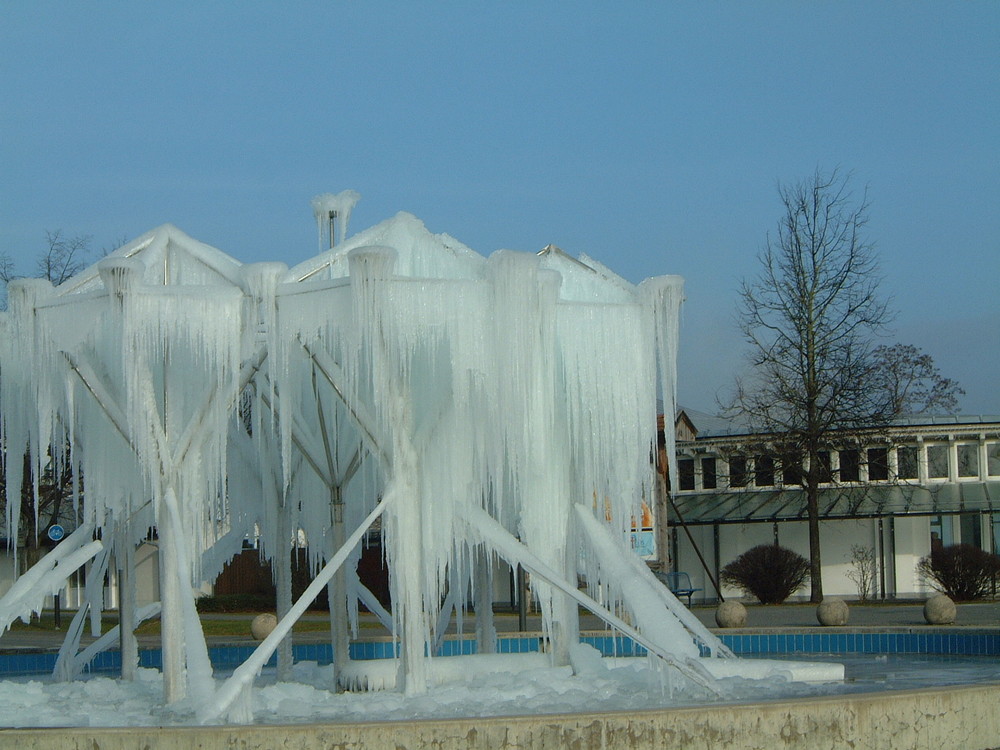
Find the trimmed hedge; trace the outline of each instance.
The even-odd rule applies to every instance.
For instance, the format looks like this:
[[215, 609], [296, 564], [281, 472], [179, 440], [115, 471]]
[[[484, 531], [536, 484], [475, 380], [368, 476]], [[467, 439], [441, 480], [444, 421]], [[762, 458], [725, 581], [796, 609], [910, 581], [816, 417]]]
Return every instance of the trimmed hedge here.
[[265, 594], [255, 593], [243, 593], [239, 594], [228, 594], [200, 597], [196, 602], [196, 607], [199, 612], [212, 613], [272, 612], [276, 609], [275, 599], [273, 595], [269, 596]]
[[784, 601], [809, 579], [809, 562], [796, 552], [779, 546], [765, 544], [750, 549], [723, 568], [720, 575], [722, 582], [737, 588], [755, 597], [763, 604], [778, 604]]
[[969, 544], [959, 544], [941, 547], [932, 550], [931, 554], [921, 559], [917, 566], [918, 572], [938, 590], [946, 594], [955, 601], [972, 601], [985, 598], [993, 594], [997, 577], [1000, 573], [1000, 556], [987, 552]]

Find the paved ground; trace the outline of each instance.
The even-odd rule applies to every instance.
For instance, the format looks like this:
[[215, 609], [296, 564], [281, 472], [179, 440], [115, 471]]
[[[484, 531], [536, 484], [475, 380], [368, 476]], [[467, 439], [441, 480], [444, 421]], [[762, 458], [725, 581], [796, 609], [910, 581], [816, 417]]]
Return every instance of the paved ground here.
[[[922, 602], [863, 604], [850, 604], [848, 626], [860, 628], [873, 627], [878, 628], [926, 626]], [[792, 604], [788, 605], [748, 605], [747, 628], [759, 629], [792, 628], [798, 629], [820, 627], [816, 615], [816, 606], [811, 604]], [[958, 605], [955, 627], [989, 627], [1000, 628], [1000, 601], [983, 603], [968, 603]], [[704, 624], [712, 628], [717, 627], [714, 618], [715, 606], [695, 606], [693, 610]]]
[[[849, 627], [854, 629], [927, 627], [923, 615], [923, 604], [919, 602], [893, 602], [850, 606]], [[788, 604], [784, 605], [747, 605], [748, 615], [746, 631], [820, 628], [816, 616], [816, 606], [808, 604]], [[0, 635], [0, 652], [15, 650], [58, 650], [73, 613], [63, 613], [63, 631], [41, 631], [29, 629], [14, 629]], [[1000, 601], [983, 603], [959, 604], [955, 628], [979, 627], [1000, 628]], [[210, 645], [254, 643], [249, 631], [253, 614], [246, 614], [247, 631], [245, 636], [211, 636], [207, 638]], [[361, 617], [361, 639], [383, 637], [389, 635], [371, 615]], [[520, 629], [518, 615], [510, 613], [496, 613], [496, 629], [501, 632], [516, 632]], [[695, 606], [691, 609], [706, 626], [715, 629], [715, 606]], [[324, 630], [294, 634], [295, 643], [320, 642], [330, 637]], [[603, 624], [594, 615], [583, 615], [580, 627], [585, 630], [604, 630]], [[140, 636], [140, 648], [159, 648], [159, 636]], [[528, 615], [526, 632], [538, 632], [541, 624], [537, 615]], [[466, 618], [464, 632], [474, 632], [474, 621], [471, 616]], [[233, 619], [242, 615], [203, 615], [204, 619], [222, 618]], [[306, 614], [307, 619], [321, 621], [326, 616], [318, 614]], [[81, 641], [85, 644], [91, 642], [93, 638], [86, 636]], [[453, 621], [449, 631], [454, 632], [457, 624]]]

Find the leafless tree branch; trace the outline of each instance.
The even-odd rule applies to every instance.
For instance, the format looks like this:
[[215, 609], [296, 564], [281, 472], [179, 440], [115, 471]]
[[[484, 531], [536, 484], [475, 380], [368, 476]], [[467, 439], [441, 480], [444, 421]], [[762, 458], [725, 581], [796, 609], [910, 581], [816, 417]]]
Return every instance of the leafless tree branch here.
[[808, 509], [810, 543], [812, 601], [823, 599], [818, 526], [818, 490], [823, 476], [819, 453], [846, 430], [884, 425], [908, 409], [955, 408], [961, 389], [952, 381], [940, 378], [929, 357], [910, 347], [878, 347], [875, 342], [892, 318], [889, 302], [878, 294], [881, 278], [874, 244], [865, 238], [869, 207], [867, 191], [855, 202], [848, 178], [835, 170], [828, 175], [818, 171], [809, 180], [778, 188], [784, 211], [774, 235], [769, 234], [759, 255], [760, 271], [757, 277], [743, 282], [739, 291], [738, 316], [740, 330], [749, 346], [750, 374], [738, 380], [727, 413], [744, 418], [753, 431], [776, 436], [778, 453], [803, 457], [802, 478]]

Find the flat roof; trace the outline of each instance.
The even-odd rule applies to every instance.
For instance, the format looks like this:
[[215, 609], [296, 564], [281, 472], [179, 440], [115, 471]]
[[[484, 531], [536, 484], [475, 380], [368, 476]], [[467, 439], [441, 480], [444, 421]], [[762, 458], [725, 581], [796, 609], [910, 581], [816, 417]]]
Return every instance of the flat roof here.
[[[753, 429], [742, 417], [728, 418], [699, 411], [682, 406], [678, 408], [678, 414], [683, 411], [697, 430], [697, 438], [722, 437], [771, 433]], [[902, 416], [891, 421], [888, 427], [912, 427], [925, 426], [930, 427], [954, 425], [961, 427], [975, 427], [983, 425], [1000, 425], [1000, 415], [928, 415]], [[879, 429], [879, 427], [867, 428], [844, 429], [846, 433], [863, 432], [867, 429]]]
[[[945, 483], [930, 486], [899, 484], [820, 488], [819, 505], [821, 519], [850, 519], [910, 515], [956, 514], [966, 512], [1000, 512], [1000, 481]], [[699, 525], [807, 520], [805, 490], [796, 488], [711, 491], [678, 494], [673, 497], [673, 503], [686, 525]], [[678, 521], [676, 512], [671, 512], [670, 522]]]

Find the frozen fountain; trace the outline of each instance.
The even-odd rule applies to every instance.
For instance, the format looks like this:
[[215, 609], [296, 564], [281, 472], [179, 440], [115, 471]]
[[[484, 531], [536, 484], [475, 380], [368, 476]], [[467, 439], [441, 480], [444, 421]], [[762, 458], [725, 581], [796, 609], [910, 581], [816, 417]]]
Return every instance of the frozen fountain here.
[[[345, 240], [346, 224], [358, 194], [349, 191], [313, 200], [323, 253], [293, 268], [277, 263], [242, 264], [168, 225], [153, 230], [57, 288], [33, 279], [10, 284], [10, 311], [2, 316], [0, 411], [6, 451], [27, 449], [37, 478], [49, 457], [84, 478], [87, 496], [75, 495], [80, 527], [0, 599], [0, 634], [12, 619], [34, 611], [78, 566], [89, 564], [88, 580], [101, 581], [111, 565], [118, 572], [121, 630], [80, 652], [84, 621], [102, 608], [102, 585], [91, 586], [61, 650], [57, 678], [75, 678], [96, 649], [121, 639], [123, 680], [136, 677], [136, 624], [157, 613], [161, 619], [164, 704], [192, 703], [202, 724], [252, 722], [251, 685], [273, 653], [281, 681], [292, 677], [290, 628], [324, 586], [329, 594], [334, 665], [331, 687], [388, 686], [414, 697], [428, 690], [443, 628], [471, 591], [479, 656], [493, 654], [492, 574], [498, 560], [531, 573], [551, 666], [569, 665], [580, 638], [580, 606], [643, 647], [677, 685], [717, 694], [717, 677], [759, 673], [738, 659], [661, 585], [629, 546], [632, 521], [659, 490], [651, 456], [660, 397], [664, 413], [673, 414], [681, 278], [663, 275], [634, 286], [589, 257], [572, 258], [552, 246], [537, 255], [500, 250], [486, 259], [447, 235], [431, 235], [417, 218], [404, 213]], [[196, 589], [214, 579], [247, 538], [257, 539], [268, 556], [277, 559], [278, 626], [233, 674], [215, 677], [195, 608]], [[356, 632], [359, 601], [381, 615], [399, 644], [392, 670], [348, 660], [348, 642]], [[390, 575], [392, 612], [383, 611], [355, 573], [362, 537], [380, 527]], [[136, 607], [134, 551], [152, 533], [159, 542], [160, 603]], [[316, 578], [298, 601], [292, 601], [287, 551], [304, 532]], [[7, 487], [22, 486], [22, 460], [6, 461]], [[17, 516], [8, 510], [9, 537], [16, 538]], [[500, 661], [512, 672], [520, 667], [513, 655]], [[826, 678], [843, 674], [830, 664]]]

